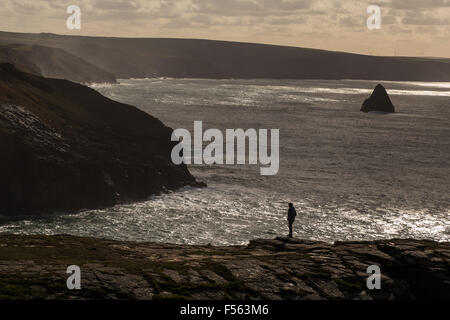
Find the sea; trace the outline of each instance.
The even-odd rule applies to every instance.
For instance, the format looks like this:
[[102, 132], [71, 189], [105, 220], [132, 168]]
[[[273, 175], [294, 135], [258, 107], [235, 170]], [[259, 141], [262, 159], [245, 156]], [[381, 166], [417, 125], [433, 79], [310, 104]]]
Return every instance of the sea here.
[[[298, 214], [294, 227], [294, 237], [329, 242], [405, 238], [450, 241], [450, 83], [367, 81], [344, 80], [336, 81], [310, 80], [223, 80], [152, 78], [148, 79], [121, 79], [118, 84], [92, 84], [92, 88], [112, 99], [135, 106], [158, 118], [171, 128], [183, 128], [193, 132], [194, 121], [203, 121], [203, 130], [212, 129], [279, 129], [280, 166], [277, 176], [261, 176], [259, 165], [190, 165], [189, 170], [200, 181], [207, 183], [207, 188], [186, 188], [165, 194], [151, 196], [145, 201], [99, 210], [82, 210], [75, 214], [51, 213], [42, 217], [0, 222], [0, 234], [63, 234], [131, 241], [186, 244], [243, 245], [256, 238], [274, 238], [288, 234], [286, 217], [289, 202], [294, 203]], [[385, 86], [397, 110], [396, 114], [360, 113], [361, 105], [379, 82]]]

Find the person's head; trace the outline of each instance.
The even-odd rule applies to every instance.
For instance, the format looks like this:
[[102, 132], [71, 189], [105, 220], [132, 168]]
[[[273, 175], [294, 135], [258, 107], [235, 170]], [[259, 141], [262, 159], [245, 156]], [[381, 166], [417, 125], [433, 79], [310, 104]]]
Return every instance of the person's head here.
[[290, 208], [293, 207], [293, 203], [289, 203], [289, 206]]

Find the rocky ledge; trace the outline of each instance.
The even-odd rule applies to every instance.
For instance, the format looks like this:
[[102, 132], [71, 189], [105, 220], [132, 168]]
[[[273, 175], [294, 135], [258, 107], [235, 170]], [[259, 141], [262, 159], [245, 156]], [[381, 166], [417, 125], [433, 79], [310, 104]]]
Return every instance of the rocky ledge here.
[[[124, 242], [66, 236], [23, 236], [5, 235], [0, 237], [0, 299], [207, 299], [311, 299], [406, 299], [450, 298], [450, 243], [414, 240], [389, 240], [369, 242], [339, 242], [332, 244], [294, 239], [278, 238], [274, 240], [254, 240], [247, 246], [220, 247]], [[81, 290], [69, 291], [66, 286], [68, 265], [78, 265], [81, 269]], [[377, 264], [381, 269], [381, 290], [371, 290], [367, 288], [367, 267]]]

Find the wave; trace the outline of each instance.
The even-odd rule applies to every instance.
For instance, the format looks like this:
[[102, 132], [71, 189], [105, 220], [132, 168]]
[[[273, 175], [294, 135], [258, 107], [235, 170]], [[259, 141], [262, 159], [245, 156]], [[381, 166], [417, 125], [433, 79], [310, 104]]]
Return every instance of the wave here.
[[[364, 88], [307, 86], [303, 80], [298, 80], [299, 84], [298, 87], [295, 82], [288, 85], [272, 85], [263, 83], [248, 85], [237, 80], [221, 80], [222, 84], [218, 87], [225, 90], [251, 91], [256, 95], [270, 92], [271, 94], [282, 93], [332, 94], [337, 95], [370, 95], [373, 91], [373, 87]], [[405, 89], [399, 88], [391, 89], [387, 89], [388, 94], [396, 96], [419, 96], [450, 97], [450, 90], [441, 90], [444, 89], [450, 89], [450, 83], [404, 82], [390, 82], [386, 81], [386, 83], [399, 84], [425, 88], [434, 88], [438, 90], [415, 90], [412, 88]], [[121, 79], [119, 84], [92, 84], [91, 87], [95, 89], [111, 88], [114, 86], [127, 86], [140, 85], [144, 82], [156, 84], [162, 84], [166, 81], [175, 82], [179, 81], [182, 85], [187, 80], [195, 82], [200, 81], [217, 81], [209, 79], [179, 79], [163, 77], [158, 78], [127, 79]]]
[[402, 82], [394, 81], [383, 81], [386, 83], [400, 84], [404, 85], [415, 86], [432, 88], [443, 89], [450, 89], [450, 82], [422, 82], [406, 81]]
[[[355, 95], [370, 94], [374, 91], [372, 89], [350, 88], [334, 88], [314, 87], [309, 88], [295, 88], [295, 92], [310, 93], [325, 93], [332, 94], [351, 95]], [[413, 96], [433, 96], [450, 97], [450, 91], [424, 90], [388, 89], [387, 91], [390, 95]]]

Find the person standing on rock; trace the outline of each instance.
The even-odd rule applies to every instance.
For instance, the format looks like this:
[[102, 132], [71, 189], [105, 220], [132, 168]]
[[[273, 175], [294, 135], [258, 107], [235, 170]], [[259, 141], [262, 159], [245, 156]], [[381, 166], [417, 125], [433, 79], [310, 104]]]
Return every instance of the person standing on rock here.
[[289, 233], [288, 237], [292, 238], [293, 236], [293, 224], [297, 215], [296, 211], [294, 207], [293, 203], [289, 203], [289, 207], [287, 221], [288, 219], [289, 225]]

